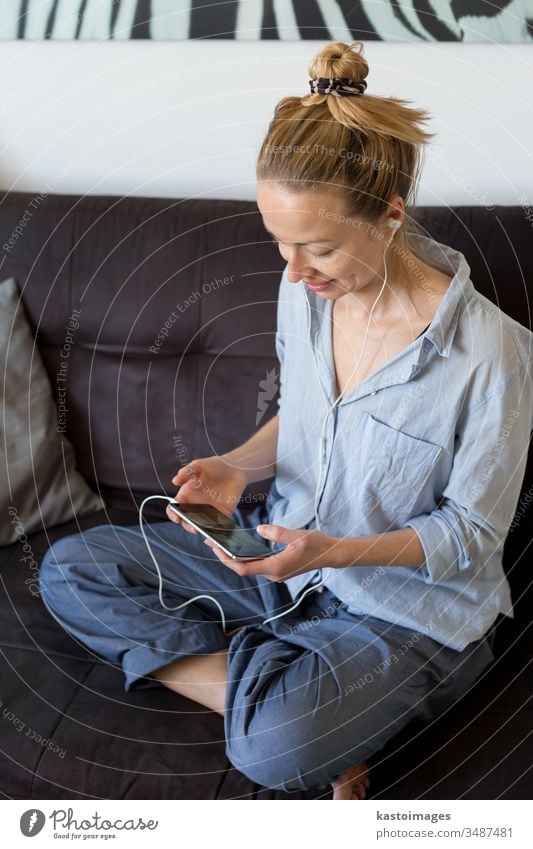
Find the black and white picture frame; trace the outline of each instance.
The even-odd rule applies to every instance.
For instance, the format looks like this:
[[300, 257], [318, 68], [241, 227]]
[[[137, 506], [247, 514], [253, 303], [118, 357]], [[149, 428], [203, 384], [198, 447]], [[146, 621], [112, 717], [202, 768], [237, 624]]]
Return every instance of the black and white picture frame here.
[[203, 0], [0, 0], [0, 40], [121, 40], [134, 39], [179, 40], [218, 39], [298, 41], [304, 39], [327, 41], [381, 40], [387, 41], [533, 42], [533, 0], [211, 0], [207, 3]]

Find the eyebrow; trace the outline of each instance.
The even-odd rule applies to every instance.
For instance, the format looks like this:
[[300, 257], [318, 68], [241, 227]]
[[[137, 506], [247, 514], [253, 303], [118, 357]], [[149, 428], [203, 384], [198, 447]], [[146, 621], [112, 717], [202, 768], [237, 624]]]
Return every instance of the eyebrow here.
[[[301, 243], [295, 242], [290, 244], [300, 245], [311, 244], [321, 244], [330, 243], [331, 245], [335, 241], [331, 239], [319, 239], [315, 240], [308, 240], [310, 241], [305, 243]], [[266, 231], [278, 241], [280, 241], [277, 236], [273, 233], [265, 226]]]

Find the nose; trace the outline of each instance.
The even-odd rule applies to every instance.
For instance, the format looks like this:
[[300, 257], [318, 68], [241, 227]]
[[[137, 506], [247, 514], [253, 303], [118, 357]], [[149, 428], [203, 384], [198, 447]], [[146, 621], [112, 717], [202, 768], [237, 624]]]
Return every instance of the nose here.
[[318, 276], [315, 272], [306, 267], [299, 264], [298, 260], [294, 258], [294, 253], [287, 259], [288, 267], [287, 274], [289, 282], [297, 283], [304, 278], [311, 280]]
[[[296, 283], [304, 279], [312, 281], [323, 279], [315, 270], [311, 270], [305, 263], [306, 259], [304, 253], [298, 245], [289, 245], [278, 245], [281, 254], [288, 264], [287, 275], [289, 282]], [[309, 257], [307, 255], [307, 262]]]
[[287, 274], [289, 282], [293, 283], [297, 283], [301, 280], [303, 276], [300, 272], [292, 271], [291, 272], [290, 267], [287, 273]]
[[299, 263], [302, 261], [297, 247], [289, 247], [285, 245], [278, 244], [278, 248], [283, 258], [287, 263], [287, 273], [289, 282], [297, 282], [301, 279], [302, 275], [299, 269]]

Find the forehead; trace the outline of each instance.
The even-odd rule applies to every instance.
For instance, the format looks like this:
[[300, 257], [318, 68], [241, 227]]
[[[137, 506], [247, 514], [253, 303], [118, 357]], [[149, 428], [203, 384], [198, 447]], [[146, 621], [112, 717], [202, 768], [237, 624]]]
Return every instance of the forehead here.
[[331, 241], [341, 236], [338, 230], [337, 217], [330, 214], [334, 211], [340, 213], [345, 209], [341, 197], [330, 192], [310, 191], [290, 192], [285, 187], [259, 182], [257, 186], [257, 203], [266, 229], [276, 237], [283, 237], [284, 241], [302, 244], [306, 242], [297, 241], [304, 237], [308, 241], [313, 241], [319, 238], [323, 241]]
[[266, 214], [287, 213], [293, 213], [306, 215], [318, 214], [319, 209], [324, 208], [345, 211], [342, 197], [338, 193], [334, 193], [330, 190], [306, 190], [291, 192], [287, 187], [276, 184], [259, 181], [257, 185], [257, 202], [261, 212]]

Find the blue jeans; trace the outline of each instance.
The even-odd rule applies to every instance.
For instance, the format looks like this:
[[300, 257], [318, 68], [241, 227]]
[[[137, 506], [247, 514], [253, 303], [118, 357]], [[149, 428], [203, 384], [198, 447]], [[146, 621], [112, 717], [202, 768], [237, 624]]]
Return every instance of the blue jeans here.
[[[160, 605], [157, 576], [138, 526], [101, 525], [59, 540], [46, 552], [41, 565], [40, 584], [44, 604], [62, 627], [108, 663], [123, 670], [125, 690], [164, 686], [148, 675], [158, 668], [184, 656], [208, 654], [226, 648], [228, 677], [224, 716], [226, 753], [233, 765], [259, 785], [291, 791], [328, 787], [343, 771], [375, 753], [413, 719], [429, 722], [463, 695], [494, 660], [490, 644], [485, 638], [469, 645], [460, 653], [423, 634], [367, 615], [354, 615], [327, 589], [311, 592], [292, 613], [264, 625], [262, 621], [294, 604], [285, 584], [254, 576], [241, 577], [221, 563], [198, 535], [190, 534], [168, 519], [145, 528], [163, 576], [163, 600], [171, 607], [202, 593], [215, 596], [224, 610], [227, 631], [244, 626], [232, 636], [223, 632], [218, 607], [205, 597], [172, 613]], [[259, 504], [246, 518], [236, 509], [233, 516], [243, 528], [268, 521], [265, 507]]]

